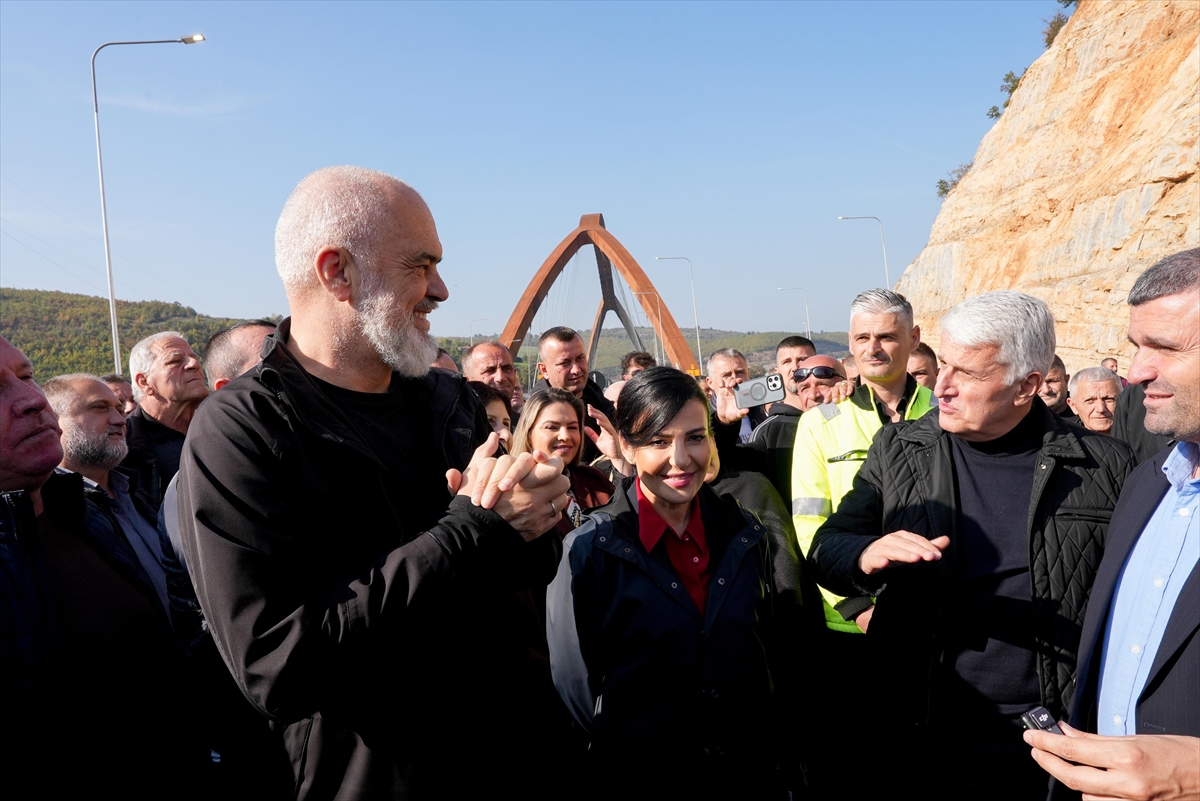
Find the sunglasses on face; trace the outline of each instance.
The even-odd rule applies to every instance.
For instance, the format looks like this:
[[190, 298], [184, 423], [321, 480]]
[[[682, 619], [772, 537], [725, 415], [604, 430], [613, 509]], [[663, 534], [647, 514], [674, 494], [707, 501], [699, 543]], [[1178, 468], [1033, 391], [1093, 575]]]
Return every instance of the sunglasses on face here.
[[828, 366], [816, 366], [811, 368], [799, 368], [794, 371], [792, 375], [794, 381], [798, 383], [807, 379], [810, 375], [818, 379], [830, 379], [836, 377], [845, 378], [833, 368]]

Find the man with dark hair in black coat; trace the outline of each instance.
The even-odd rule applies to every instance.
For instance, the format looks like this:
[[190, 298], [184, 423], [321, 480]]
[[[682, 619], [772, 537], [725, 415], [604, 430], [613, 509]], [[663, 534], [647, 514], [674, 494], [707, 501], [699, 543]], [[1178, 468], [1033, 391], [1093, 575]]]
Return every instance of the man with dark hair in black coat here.
[[[1138, 346], [1129, 374], [1131, 384], [1145, 390], [1145, 427], [1150, 433], [1179, 442], [1141, 465], [1126, 483], [1116, 508], [1083, 628], [1079, 674], [1067, 737], [1031, 731], [1026, 736], [1037, 762], [1065, 785], [1094, 797], [1140, 799], [1200, 798], [1200, 598], [1200, 248], [1171, 255], [1141, 274], [1130, 293], [1129, 339]], [[1072, 796], [1060, 784], [1055, 797]]]

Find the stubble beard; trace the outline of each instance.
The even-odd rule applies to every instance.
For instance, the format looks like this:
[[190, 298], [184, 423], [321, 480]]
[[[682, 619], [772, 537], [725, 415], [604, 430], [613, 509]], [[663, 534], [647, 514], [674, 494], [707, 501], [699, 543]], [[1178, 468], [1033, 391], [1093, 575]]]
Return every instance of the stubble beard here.
[[109, 440], [110, 428], [102, 433], [86, 432], [72, 425], [68, 424], [63, 426], [62, 444], [66, 461], [79, 466], [110, 470], [122, 462], [128, 453], [128, 445], [124, 437], [118, 441]]
[[[1177, 441], [1200, 442], [1200, 392], [1193, 387], [1183, 387], [1167, 385], [1166, 389], [1173, 395], [1172, 403], [1165, 408], [1157, 410], [1146, 409], [1144, 425], [1148, 432], [1173, 439]], [[1147, 392], [1156, 391], [1155, 381], [1146, 387]]]
[[[357, 328], [367, 339], [382, 361], [402, 376], [415, 378], [426, 375], [437, 356], [438, 347], [434, 337], [416, 328], [413, 310], [404, 308], [382, 285], [373, 269], [368, 269], [364, 271], [363, 298], [356, 319]], [[437, 307], [436, 302], [429, 301], [427, 305], [430, 312]]]

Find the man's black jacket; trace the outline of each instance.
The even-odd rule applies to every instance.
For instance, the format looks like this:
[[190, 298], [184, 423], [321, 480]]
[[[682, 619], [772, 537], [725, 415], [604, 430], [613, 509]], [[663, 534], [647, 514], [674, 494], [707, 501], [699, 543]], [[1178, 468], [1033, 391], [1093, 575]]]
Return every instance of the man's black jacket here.
[[128, 473], [136, 476], [137, 485], [154, 500], [154, 510], [155, 516], [170, 481], [177, 471], [185, 436], [146, 414], [140, 406], [127, 418], [127, 442], [130, 450], [120, 466]]
[[765, 455], [764, 472], [790, 510], [792, 499], [791, 485], [792, 475], [792, 460], [797, 430], [802, 411], [781, 401], [772, 405], [771, 410], [765, 419], [754, 428], [748, 447]]
[[[953, 446], [934, 413], [917, 420], [884, 427], [877, 436], [849, 494], [816, 534], [810, 558], [817, 582], [842, 595], [873, 594], [878, 599], [870, 631], [889, 660], [884, 680], [905, 687], [898, 722], [926, 724], [931, 705], [940, 702], [940, 683], [929, 679], [942, 655], [945, 622], [959, 600], [952, 594], [959, 520]], [[1073, 694], [1079, 638], [1089, 592], [1101, 559], [1108, 523], [1124, 481], [1134, 467], [1132, 453], [1124, 443], [1065, 423], [1035, 397], [1030, 414], [1039, 415], [1045, 433], [1037, 464], [1027, 522], [1035, 651], [1043, 705], [1061, 719]], [[950, 544], [939, 561], [894, 567], [868, 577], [858, 569], [858, 557], [876, 538], [903, 529], [930, 539], [948, 535]]]
[[[437, 797], [466, 791], [472, 782], [502, 788], [520, 766], [511, 757], [515, 749], [535, 747], [525, 735], [528, 649], [521, 635], [514, 590], [530, 546], [498, 515], [457, 497], [432, 529], [414, 531], [407, 512], [431, 503], [400, 484], [357, 433], [354, 423], [325, 395], [285, 348], [289, 327], [286, 319], [266, 342], [260, 366], [207, 399], [191, 423], [180, 470], [179, 511], [183, 545], [203, 610], [221, 655], [243, 693], [263, 713], [279, 723], [294, 765], [296, 798]], [[489, 429], [481, 408], [460, 376], [434, 370], [425, 378], [431, 399], [433, 441], [441, 452], [410, 455], [436, 474], [464, 466]]]

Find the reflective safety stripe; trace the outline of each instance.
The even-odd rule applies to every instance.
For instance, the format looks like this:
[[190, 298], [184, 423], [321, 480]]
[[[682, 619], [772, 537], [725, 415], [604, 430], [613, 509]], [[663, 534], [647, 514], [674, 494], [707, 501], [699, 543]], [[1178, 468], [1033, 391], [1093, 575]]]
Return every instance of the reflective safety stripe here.
[[828, 421], [839, 415], [841, 411], [838, 404], [826, 403], [818, 407], [826, 421]]
[[792, 506], [792, 514], [814, 516], [829, 517], [832, 512], [832, 508], [830, 499], [822, 497], [800, 497], [793, 499]]

